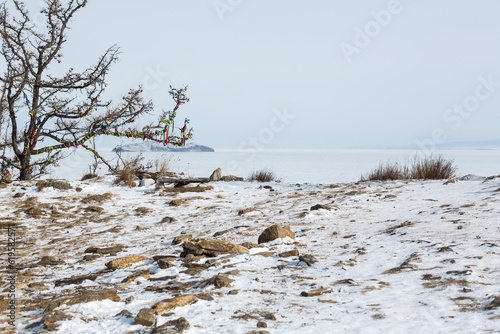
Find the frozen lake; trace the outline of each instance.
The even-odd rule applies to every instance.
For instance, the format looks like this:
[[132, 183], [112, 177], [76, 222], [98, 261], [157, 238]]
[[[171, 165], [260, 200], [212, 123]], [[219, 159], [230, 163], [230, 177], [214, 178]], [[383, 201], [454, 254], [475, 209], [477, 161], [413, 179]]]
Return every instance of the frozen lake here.
[[[274, 150], [244, 151], [233, 149], [218, 149], [212, 153], [170, 153], [144, 152], [145, 162], [163, 157], [170, 160], [170, 166], [173, 171], [186, 173], [191, 176], [202, 177], [208, 177], [215, 169], [220, 167], [224, 175], [232, 174], [238, 176], [246, 177], [254, 170], [265, 168], [272, 171], [285, 182], [333, 183], [358, 181], [361, 175], [370, 171], [381, 163], [388, 161], [399, 162], [409, 161], [415, 157], [416, 150]], [[435, 155], [440, 154], [445, 158], [454, 160], [457, 167], [459, 175], [472, 174], [487, 176], [500, 174], [500, 150], [444, 150], [434, 152]], [[78, 150], [70, 155], [67, 159], [60, 161], [60, 167], [49, 176], [54, 178], [79, 179], [88, 171], [88, 167], [93, 160], [92, 154], [84, 150]], [[100, 149], [99, 153], [110, 160], [117, 156], [109, 149]], [[101, 167], [99, 173], [107, 173], [107, 168]], [[128, 157], [137, 153], [128, 153]]]

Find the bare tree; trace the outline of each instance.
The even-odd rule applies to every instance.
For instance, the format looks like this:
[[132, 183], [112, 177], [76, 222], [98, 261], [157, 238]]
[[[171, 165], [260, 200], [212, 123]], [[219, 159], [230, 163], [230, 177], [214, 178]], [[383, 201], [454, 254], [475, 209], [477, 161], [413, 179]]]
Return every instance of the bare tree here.
[[[0, 78], [2, 86], [0, 105], [0, 132], [9, 124], [9, 138], [0, 142], [0, 148], [9, 147], [12, 151], [12, 158], [2, 155], [1, 159], [12, 168], [19, 169], [19, 179], [26, 180], [42, 174], [62, 156], [63, 149], [83, 147], [103, 159], [88, 143], [98, 135], [106, 135], [146, 139], [181, 145], [192, 136], [191, 130], [186, 130], [187, 119], [178, 137], [170, 134], [178, 107], [188, 101], [185, 95], [186, 87], [179, 89], [171, 88], [170, 93], [177, 105], [173, 110], [163, 114], [158, 124], [140, 128], [134, 128], [130, 126], [140, 114], [152, 111], [153, 105], [151, 101], [145, 101], [142, 96], [142, 88], [131, 89], [117, 106], [112, 107], [111, 101], [101, 101], [100, 98], [106, 86], [106, 77], [111, 66], [118, 60], [119, 48], [113, 45], [91, 66], [81, 72], [77, 72], [71, 67], [61, 76], [50, 75], [50, 64], [62, 62], [62, 48], [66, 41], [69, 24], [77, 11], [86, 6], [88, 0], [46, 0], [44, 8], [41, 13], [45, 16], [46, 29], [38, 29], [30, 19], [29, 13], [24, 3], [19, 0], [12, 0], [12, 14], [8, 9], [7, 2], [0, 4], [0, 32], [2, 39], [2, 47], [1, 51], [6, 67]], [[97, 108], [105, 112], [96, 113]], [[2, 114], [6, 117], [2, 122]]]

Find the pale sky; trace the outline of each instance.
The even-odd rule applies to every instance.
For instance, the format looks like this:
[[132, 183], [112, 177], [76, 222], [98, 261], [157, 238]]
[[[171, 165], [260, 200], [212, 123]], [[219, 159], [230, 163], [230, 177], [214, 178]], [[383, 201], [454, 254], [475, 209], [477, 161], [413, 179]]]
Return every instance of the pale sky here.
[[[109, 75], [107, 98], [117, 98], [133, 87], [144, 83], [147, 97], [154, 100], [158, 115], [173, 106], [167, 92], [169, 85], [189, 84], [188, 96], [192, 100], [179, 110], [179, 122], [188, 116], [195, 131], [195, 142], [217, 148], [249, 148], [254, 145], [264, 148], [357, 148], [413, 145], [423, 143], [498, 139], [500, 118], [500, 2], [495, 0], [469, 1], [461, 0], [383, 1], [209, 0], [205, 1], [179, 0], [90, 0], [90, 4], [76, 15], [68, 35], [63, 66], [81, 68], [91, 65], [110, 45], [117, 44], [123, 53]], [[275, 117], [278, 112], [293, 115], [281, 120]], [[30, 1], [29, 7], [36, 9], [43, 1]]]

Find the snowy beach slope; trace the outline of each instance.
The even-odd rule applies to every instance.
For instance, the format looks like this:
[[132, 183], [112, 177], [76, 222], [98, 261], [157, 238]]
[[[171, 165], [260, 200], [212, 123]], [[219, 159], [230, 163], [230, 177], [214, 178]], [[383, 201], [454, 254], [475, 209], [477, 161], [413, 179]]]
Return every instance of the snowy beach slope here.
[[[443, 181], [342, 184], [333, 186], [296, 184], [232, 182], [210, 183], [212, 190], [178, 193], [142, 188], [133, 189], [112, 185], [112, 176], [97, 181], [71, 181], [72, 190], [59, 190], [49, 187], [39, 190], [35, 182], [15, 182], [1, 189], [0, 219], [3, 228], [2, 249], [6, 247], [6, 224], [16, 224], [17, 282], [16, 291], [18, 300], [17, 333], [43, 332], [50, 327], [58, 333], [148, 333], [167, 322], [179, 332], [190, 333], [247, 333], [253, 331], [267, 331], [271, 333], [487, 333], [500, 331], [499, 285], [500, 279], [500, 177], [473, 181], [461, 181], [445, 185]], [[207, 258], [183, 254], [183, 243], [175, 242], [189, 239], [188, 234], [195, 238], [210, 238], [248, 247], [248, 252]], [[256, 245], [261, 232], [274, 224], [289, 225], [295, 236]], [[310, 254], [318, 261], [309, 265], [298, 258]], [[6, 310], [7, 292], [3, 290], [1, 297], [2, 310]], [[2, 279], [9, 274], [2, 268]]]

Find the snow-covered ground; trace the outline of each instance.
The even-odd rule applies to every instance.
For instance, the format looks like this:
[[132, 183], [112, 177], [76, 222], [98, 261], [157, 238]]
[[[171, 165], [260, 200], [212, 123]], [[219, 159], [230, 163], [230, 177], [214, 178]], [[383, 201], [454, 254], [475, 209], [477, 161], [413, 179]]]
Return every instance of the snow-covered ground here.
[[[332, 186], [283, 183], [215, 182], [212, 190], [196, 193], [165, 193], [149, 188], [128, 188], [111, 184], [114, 177], [108, 176], [98, 181], [71, 181], [72, 190], [45, 188], [40, 191], [34, 182], [15, 182], [0, 190], [0, 221], [3, 227], [2, 248], [6, 248], [8, 223], [16, 224], [17, 282], [17, 333], [45, 331], [41, 319], [57, 312], [59, 319], [67, 319], [56, 323], [58, 333], [150, 333], [153, 328], [133, 323], [139, 310], [152, 307], [162, 300], [185, 295], [195, 295], [197, 299], [193, 304], [175, 308], [163, 315], [155, 315], [157, 327], [169, 321], [183, 317], [191, 324], [185, 333], [243, 333], [265, 331], [273, 333], [500, 333], [500, 309], [494, 301], [500, 294], [500, 204], [500, 176], [486, 180], [462, 181], [445, 185], [443, 181], [342, 184]], [[256, 243], [260, 234], [272, 224], [289, 225], [296, 238], [277, 239], [231, 257], [197, 258], [192, 263], [180, 257], [183, 247], [172, 243], [174, 237], [191, 234], [195, 238], [212, 238], [237, 244]], [[145, 258], [126, 268], [113, 270], [106, 267], [110, 260], [139, 255]], [[89, 247], [104, 248], [123, 245], [124, 249], [83, 261]], [[112, 288], [116, 293], [108, 298], [86, 302], [77, 296]], [[225, 272], [232, 281], [229, 286], [218, 288], [206, 280]], [[300, 255], [309, 254], [318, 261], [310, 266], [296, 256], [280, 257], [281, 253], [297, 249]], [[171, 268], [161, 269], [153, 256], [171, 256]], [[66, 285], [59, 280], [83, 276], [90, 278]], [[307, 297], [301, 294], [322, 288], [322, 295]], [[127, 283], [123, 280], [134, 274], [146, 274]], [[7, 291], [2, 291], [2, 311], [7, 301]], [[111, 197], [88, 197], [111, 192]], [[325, 205], [324, 209], [310, 210], [317, 204]], [[125, 310], [129, 312], [128, 316], [116, 315]], [[60, 301], [64, 295], [73, 302]], [[8, 273], [2, 269], [2, 281]]]

